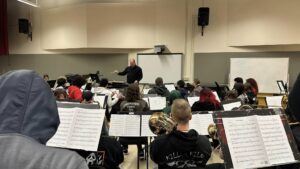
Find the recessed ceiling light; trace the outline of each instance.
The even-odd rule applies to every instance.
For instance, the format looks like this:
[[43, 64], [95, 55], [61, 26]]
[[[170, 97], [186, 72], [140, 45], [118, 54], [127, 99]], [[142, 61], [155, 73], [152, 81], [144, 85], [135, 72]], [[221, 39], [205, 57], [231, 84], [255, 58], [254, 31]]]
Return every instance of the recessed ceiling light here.
[[39, 0], [35, 0], [35, 3], [32, 2], [27, 0], [16, 0], [18, 1], [26, 4], [34, 7], [38, 7], [38, 2], [37, 1]]

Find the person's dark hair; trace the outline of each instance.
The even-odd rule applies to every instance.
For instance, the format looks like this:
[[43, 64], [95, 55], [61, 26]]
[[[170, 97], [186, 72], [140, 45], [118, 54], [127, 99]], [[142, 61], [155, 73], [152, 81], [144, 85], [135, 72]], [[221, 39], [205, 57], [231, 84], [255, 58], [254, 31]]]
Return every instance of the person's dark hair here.
[[57, 87], [63, 86], [64, 87], [66, 83], [67, 82], [65, 78], [61, 78], [57, 79]]
[[257, 83], [255, 79], [251, 78], [247, 79], [246, 82], [248, 82], [256, 91], [257, 94], [259, 91]]
[[63, 95], [65, 100], [66, 98], [67, 100], [67, 93], [65, 89], [59, 89], [61, 88], [54, 90], [54, 95], [57, 100], [61, 99], [60, 96]]
[[86, 101], [86, 102], [90, 102], [93, 98], [94, 94], [90, 91], [86, 90], [88, 91], [84, 91], [82, 95], [82, 99]]
[[198, 79], [194, 79], [194, 84], [199, 85], [200, 84], [200, 80]]
[[129, 102], [133, 102], [140, 99], [140, 93], [139, 86], [136, 84], [130, 84], [127, 89], [125, 99]]
[[238, 96], [244, 93], [244, 84], [242, 83], [235, 83], [234, 85], [234, 89], [237, 91], [238, 95]]
[[237, 99], [238, 95], [238, 92], [235, 90], [229, 90], [231, 91], [227, 91], [225, 96], [224, 100], [228, 100]]
[[163, 79], [161, 77], [157, 77], [155, 81], [156, 86], [162, 86], [163, 84]]
[[72, 85], [76, 86], [80, 88], [86, 83], [86, 80], [80, 75], [76, 75], [73, 77], [72, 84]]
[[177, 83], [178, 87], [183, 88], [185, 87], [185, 82], [183, 80], [179, 80]]
[[106, 87], [108, 84], [108, 79], [106, 78], [102, 78], [100, 81], [100, 87]]
[[233, 80], [237, 83], [242, 83], [243, 85], [244, 81], [243, 83], [243, 78], [239, 77], [237, 77]]

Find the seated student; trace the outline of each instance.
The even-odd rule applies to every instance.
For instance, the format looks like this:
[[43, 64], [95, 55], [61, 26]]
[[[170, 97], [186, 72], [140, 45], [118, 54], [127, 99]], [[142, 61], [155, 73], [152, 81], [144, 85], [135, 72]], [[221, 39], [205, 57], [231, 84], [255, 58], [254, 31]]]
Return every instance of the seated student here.
[[163, 135], [159, 136], [151, 143], [150, 148], [150, 155], [152, 160], [158, 165], [158, 169], [166, 169], [173, 168], [171, 169], [184, 168], [196, 168], [205, 167], [207, 162], [210, 157], [212, 151], [210, 143], [206, 137], [198, 134], [195, 130], [189, 128], [189, 122], [192, 118], [192, 115], [190, 107], [187, 101], [183, 99], [176, 99], [172, 105], [171, 112], [171, 117], [177, 124], [176, 129], [167, 135]]
[[193, 84], [194, 87], [193, 91], [192, 96], [200, 96], [200, 91], [201, 93], [202, 87], [200, 85], [200, 81], [198, 79], [194, 79]]
[[82, 98], [82, 102], [80, 103], [87, 104], [92, 104], [94, 101], [93, 97], [94, 95], [91, 91], [85, 90], [87, 91], [83, 91]]
[[43, 77], [44, 80], [46, 81], [50, 80], [50, 79], [48, 74], [44, 74]]
[[79, 75], [76, 75], [73, 77], [72, 84], [68, 89], [69, 99], [80, 101], [82, 101], [82, 93], [81, 88], [86, 82], [86, 81], [83, 77]]
[[234, 90], [236, 90], [238, 94], [238, 97], [236, 97], [242, 101], [242, 104], [248, 103], [249, 102], [248, 99], [246, 92], [245, 94], [244, 84], [240, 83], [235, 83], [234, 86]]
[[107, 88], [108, 86], [108, 79], [104, 78], [103, 77], [100, 81], [100, 87], [97, 87], [96, 92], [96, 94], [103, 94], [107, 95], [108, 98], [107, 99], [108, 112], [110, 113], [112, 108], [119, 100], [119, 99], [123, 98], [123, 96], [119, 94], [119, 95], [114, 92], [113, 92]]
[[120, 111], [137, 112], [149, 111], [149, 109], [148, 104], [139, 96], [141, 96], [139, 88], [140, 87], [136, 84], [130, 84], [127, 89], [125, 97], [125, 100], [121, 102], [120, 107]]
[[175, 100], [181, 98], [183, 98], [179, 91], [175, 90], [174, 90], [172, 91], [171, 91], [167, 105], [162, 111], [164, 113], [168, 115], [169, 115], [171, 111], [171, 107], [174, 101]]
[[156, 94], [163, 97], [167, 97], [168, 98], [170, 94], [170, 93], [166, 87], [165, 87], [163, 83], [163, 79], [161, 77], [157, 77], [155, 81], [155, 86], [151, 89], [149, 90], [148, 94]]
[[254, 93], [255, 97], [256, 97], [259, 91], [257, 83], [255, 79], [251, 78], [247, 79], [246, 82], [250, 84], [251, 88], [251, 91]]
[[183, 80], [179, 80], [177, 83], [177, 90], [181, 93], [182, 97], [183, 98], [187, 98], [188, 96], [188, 92], [185, 88], [185, 82]]
[[256, 104], [257, 102], [256, 96], [252, 89], [251, 84], [247, 82], [244, 84], [244, 89], [248, 99], [248, 103], [251, 104]]
[[61, 88], [58, 88], [54, 90], [54, 95], [56, 99], [57, 100], [63, 100], [67, 99], [67, 94], [66, 90]]
[[0, 148], [1, 155], [0, 162], [0, 168], [7, 169], [88, 169], [86, 162], [77, 153], [67, 150], [48, 147], [45, 146], [46, 143], [56, 132], [60, 122], [56, 103], [53, 95], [47, 83], [38, 74], [33, 71], [27, 70], [18, 70], [9, 72], [0, 76]]
[[67, 81], [65, 77], [61, 77], [57, 79], [56, 84], [56, 88], [54, 89], [65, 89]]
[[[131, 112], [142, 112], [149, 111], [149, 108], [147, 103], [139, 97], [141, 96], [138, 84], [129, 84], [125, 96], [125, 100], [121, 102], [120, 107], [120, 111]], [[128, 152], [128, 144], [124, 143], [126, 142], [131, 139], [131, 140], [138, 139], [142, 139], [147, 140], [147, 138], [138, 138], [134, 137], [130, 138], [124, 137], [119, 139], [122, 144], [124, 149], [124, 153], [127, 154]], [[144, 158], [144, 153], [141, 145], [138, 145], [139, 155], [140, 153], [140, 158]]]
[[205, 88], [201, 90], [200, 95], [200, 100], [196, 102], [192, 105], [192, 111], [210, 111], [219, 110], [221, 109], [221, 105], [219, 101], [216, 98], [216, 97], [211, 90], [212, 89], [206, 88]]

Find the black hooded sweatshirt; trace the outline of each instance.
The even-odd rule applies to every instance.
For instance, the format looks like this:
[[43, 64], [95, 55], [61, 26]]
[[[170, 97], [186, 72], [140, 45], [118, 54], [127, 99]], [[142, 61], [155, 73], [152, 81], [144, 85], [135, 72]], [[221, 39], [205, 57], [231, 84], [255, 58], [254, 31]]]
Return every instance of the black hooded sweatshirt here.
[[195, 130], [191, 129], [187, 133], [175, 130], [170, 133], [171, 134], [159, 136], [151, 143], [150, 152], [151, 158], [154, 162], [158, 164], [158, 169], [169, 169], [204, 167], [210, 157], [212, 151], [211, 148], [210, 143], [206, 137], [198, 134]]

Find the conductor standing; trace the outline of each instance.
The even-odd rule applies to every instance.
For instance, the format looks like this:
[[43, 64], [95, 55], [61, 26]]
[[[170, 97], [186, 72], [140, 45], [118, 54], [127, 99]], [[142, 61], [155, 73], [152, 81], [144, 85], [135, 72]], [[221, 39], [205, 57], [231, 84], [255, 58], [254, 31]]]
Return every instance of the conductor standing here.
[[136, 64], [135, 59], [130, 59], [129, 64], [131, 64], [127, 67], [126, 67], [124, 71], [120, 72], [117, 70], [114, 71], [114, 73], [115, 73], [122, 76], [127, 75], [127, 83], [129, 84], [134, 83], [138, 83], [143, 77], [143, 73], [141, 68], [137, 65]]

